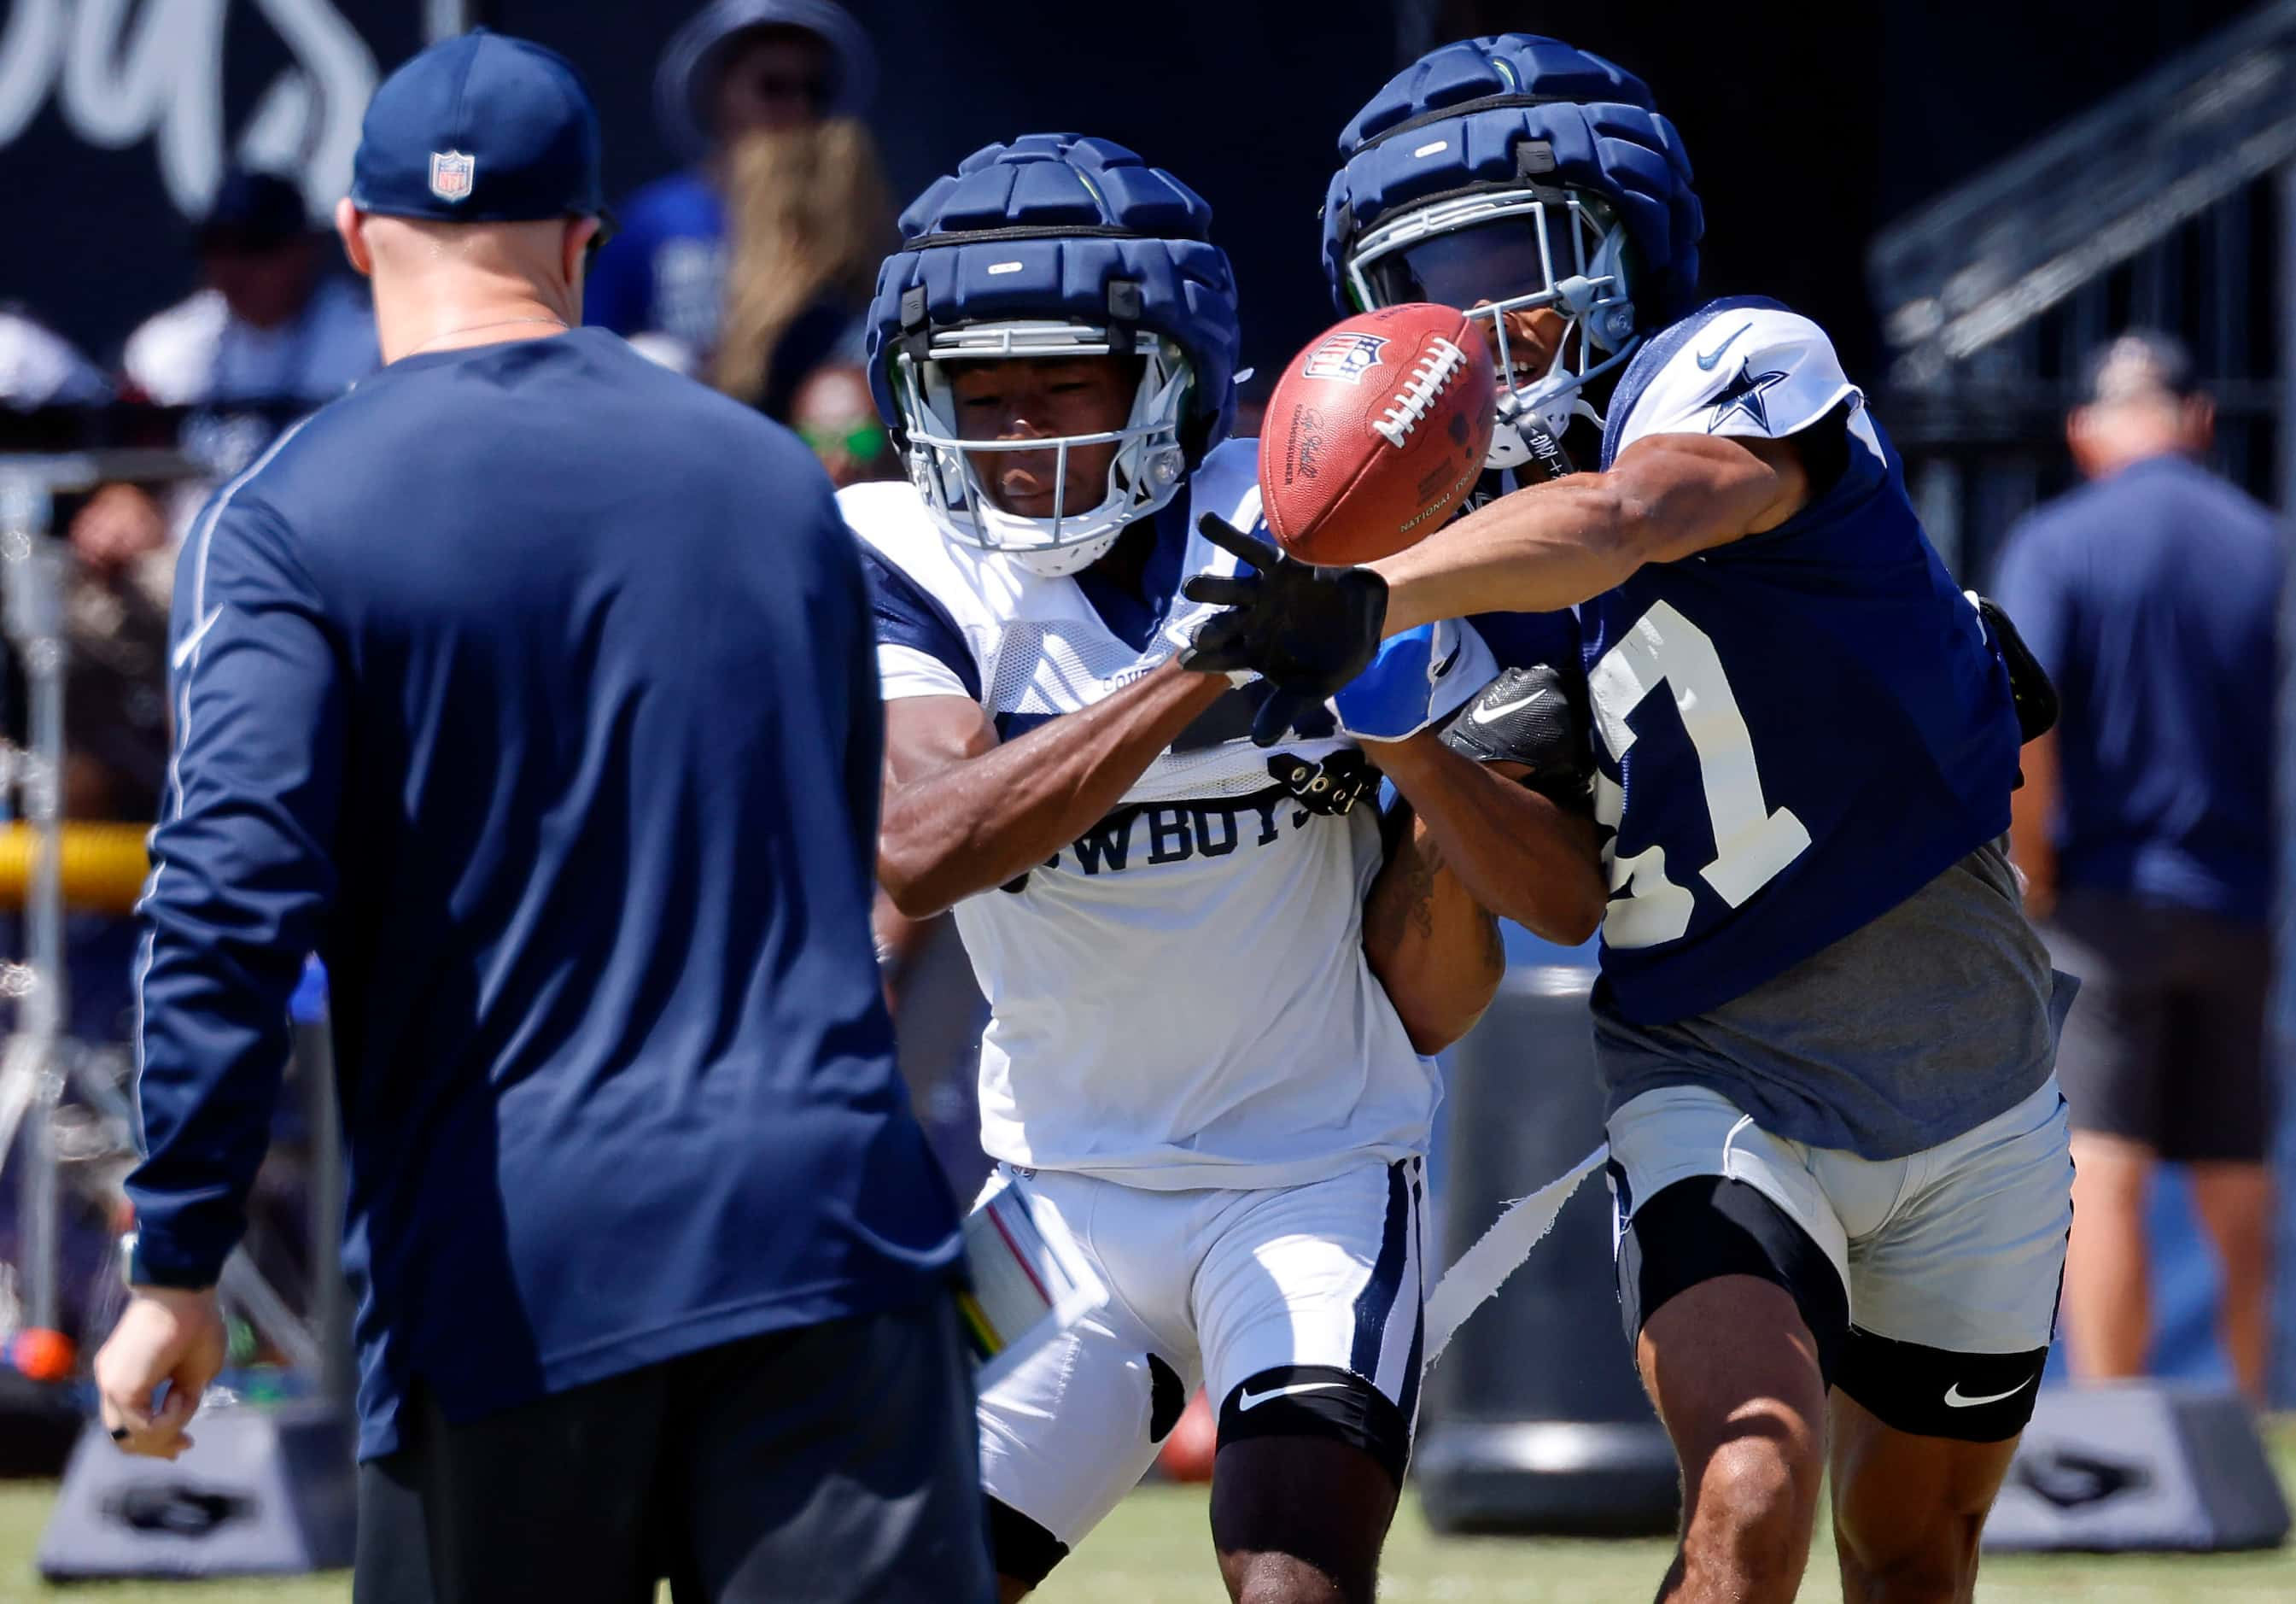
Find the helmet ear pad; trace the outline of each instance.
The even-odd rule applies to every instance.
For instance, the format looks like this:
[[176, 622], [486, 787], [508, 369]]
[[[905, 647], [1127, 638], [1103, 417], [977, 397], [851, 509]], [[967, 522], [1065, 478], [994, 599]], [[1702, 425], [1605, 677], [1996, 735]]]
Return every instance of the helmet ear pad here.
[[[1624, 227], [1609, 229], [1588, 267], [1589, 278], [1616, 277], [1631, 296], [1641, 279], [1639, 255], [1630, 234]], [[1639, 320], [1631, 298], [1600, 308], [1585, 319], [1584, 333], [1595, 347], [1607, 352], [1617, 352], [1633, 339]]]

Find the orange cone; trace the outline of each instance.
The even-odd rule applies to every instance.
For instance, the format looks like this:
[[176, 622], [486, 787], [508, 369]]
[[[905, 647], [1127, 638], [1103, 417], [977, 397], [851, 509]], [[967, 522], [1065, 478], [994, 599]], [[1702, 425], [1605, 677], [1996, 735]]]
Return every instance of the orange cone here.
[[29, 1328], [19, 1332], [10, 1345], [9, 1356], [15, 1369], [30, 1379], [45, 1383], [61, 1383], [71, 1379], [77, 1366], [77, 1345], [64, 1334], [50, 1329]]

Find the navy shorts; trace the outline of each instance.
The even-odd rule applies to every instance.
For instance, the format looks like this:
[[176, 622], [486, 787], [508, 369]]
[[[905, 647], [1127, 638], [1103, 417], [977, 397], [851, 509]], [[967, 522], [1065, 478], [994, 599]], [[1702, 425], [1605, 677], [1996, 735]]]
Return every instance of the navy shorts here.
[[2121, 1138], [2152, 1148], [2164, 1161], [2263, 1164], [2276, 1127], [2265, 1040], [2272, 958], [2267, 927], [2190, 910], [2149, 906], [2120, 896], [2078, 889], [2066, 892], [2045, 932], [2056, 967], [2081, 975], [2082, 989], [2061, 1041], [2056, 1067], [2075, 1131]]
[[492, 1604], [528, 1598], [559, 1604], [652, 1604], [659, 1579], [668, 1578], [676, 1604], [754, 1604], [800, 1599], [824, 1604], [988, 1604], [996, 1596], [988, 1553], [971, 1381], [949, 1299], [751, 1337], [562, 1393], [467, 1423], [448, 1423], [420, 1388], [400, 1407], [398, 1452], [360, 1467], [354, 1604]]

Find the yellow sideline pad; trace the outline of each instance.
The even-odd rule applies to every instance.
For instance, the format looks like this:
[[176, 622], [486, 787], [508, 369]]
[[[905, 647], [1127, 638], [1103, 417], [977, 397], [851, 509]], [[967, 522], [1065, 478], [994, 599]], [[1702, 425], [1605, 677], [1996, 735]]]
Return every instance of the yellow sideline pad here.
[[[133, 909], [149, 869], [145, 827], [129, 824], [70, 823], [63, 827], [62, 858], [62, 891], [69, 907], [124, 915]], [[19, 822], [0, 827], [0, 908], [21, 907], [31, 881], [38, 845], [30, 827]]]

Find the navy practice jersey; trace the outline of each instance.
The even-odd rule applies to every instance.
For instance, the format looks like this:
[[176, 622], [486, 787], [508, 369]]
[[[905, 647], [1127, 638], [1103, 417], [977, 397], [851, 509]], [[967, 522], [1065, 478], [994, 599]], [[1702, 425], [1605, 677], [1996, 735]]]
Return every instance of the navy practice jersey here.
[[1600, 465], [1606, 470], [1634, 441], [1660, 433], [1776, 438], [1835, 430], [1841, 471], [1784, 525], [1685, 560], [1650, 565], [1578, 609], [1595, 730], [1597, 818], [1616, 831], [1606, 850], [1613, 896], [1603, 927], [1603, 984], [1608, 1005], [1628, 1020], [1647, 1024], [1697, 1015], [1764, 982], [1893, 907], [2007, 825], [2020, 739], [2005, 672], [1978, 618], [1926, 540], [1906, 495], [1898, 460], [1817, 325], [1768, 300], [1718, 300], [1654, 336], [1628, 366], [1611, 399]]
[[402, 359], [298, 427], [209, 506], [182, 556], [176, 609], [176, 754], [144, 909], [139, 1100], [148, 1159], [131, 1180], [146, 1280], [209, 1285], [238, 1235], [286, 1055], [286, 1000], [315, 945], [329, 968], [348, 1182], [343, 1262], [360, 1298], [362, 1453], [390, 1451], [397, 1402], [417, 1381], [457, 1420], [762, 1331], [874, 1312], [936, 1296], [955, 1255], [955, 1212], [898, 1081], [868, 928], [882, 735], [865, 580], [821, 467], [788, 432], [648, 362], [602, 330]]

